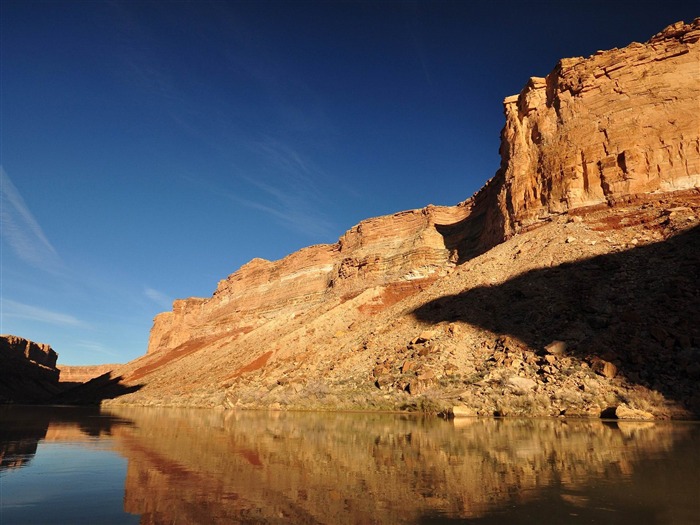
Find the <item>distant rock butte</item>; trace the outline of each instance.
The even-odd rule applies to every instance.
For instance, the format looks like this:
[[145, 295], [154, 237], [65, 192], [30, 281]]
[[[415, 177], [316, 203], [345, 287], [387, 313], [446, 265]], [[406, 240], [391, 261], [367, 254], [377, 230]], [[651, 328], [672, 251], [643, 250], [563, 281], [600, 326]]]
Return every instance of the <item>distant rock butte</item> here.
[[122, 365], [116, 364], [105, 364], [103, 365], [85, 365], [81, 366], [71, 365], [58, 365], [60, 372], [60, 378], [62, 383], [83, 383], [107, 373]]
[[[499, 329], [509, 318], [508, 309], [492, 313], [504, 323], [481, 319], [483, 325], [469, 324], [470, 315], [447, 311], [438, 298], [494, 286], [522, 273], [667, 240], [697, 225], [700, 178], [700, 20], [674, 24], [648, 41], [582, 58], [563, 59], [546, 78], [532, 78], [520, 94], [505, 99], [500, 169], [475, 196], [455, 206], [431, 206], [362, 221], [333, 244], [307, 247], [274, 263], [256, 258], [219, 283], [212, 297], [176, 300], [171, 311], [156, 316], [146, 355], [115, 371], [126, 383], [143, 387], [110, 403], [291, 408], [398, 408], [431, 409], [434, 396], [475, 403], [474, 413], [508, 413], [491, 395], [497, 391], [507, 399], [537, 397], [543, 404], [521, 406], [519, 414], [595, 413], [619, 405], [615, 396], [640, 391], [636, 408], [647, 414], [663, 390], [681, 405], [700, 394], [690, 379], [667, 389], [669, 369], [661, 376], [649, 376], [641, 363], [644, 357], [612, 355], [625, 326], [618, 326], [609, 305], [593, 304], [580, 323], [561, 324], [563, 334], [550, 333], [560, 314], [542, 307], [533, 333], [515, 334], [520, 340], [504, 346]], [[661, 327], [663, 318], [655, 317], [663, 336], [643, 348], [660, 356], [678, 349], [684, 363], [694, 363], [699, 342], [689, 320], [672, 330]], [[668, 275], [676, 288], [662, 297], [694, 306], [697, 262], [681, 248], [686, 275]], [[581, 379], [565, 403], [556, 382], [567, 380], [561, 364], [579, 366], [569, 357], [585, 346], [594, 355], [579, 372]], [[542, 361], [540, 352], [552, 341], [561, 341], [565, 350]], [[510, 371], [496, 378], [485, 370], [481, 357]], [[447, 384], [459, 375], [464, 394], [447, 394]], [[525, 289], [505, 303], [531, 299], [534, 291]], [[415, 337], [427, 330], [436, 332], [435, 341], [419, 341]], [[626, 262], [644, 279], [636, 256]], [[651, 415], [683, 414], [666, 406]], [[668, 256], [660, 247], [651, 253], [663, 260]], [[638, 274], [621, 273], [619, 283]], [[606, 329], [606, 340], [593, 344]], [[595, 281], [581, 287], [595, 289]], [[446, 301], [453, 310], [463, 307]]]

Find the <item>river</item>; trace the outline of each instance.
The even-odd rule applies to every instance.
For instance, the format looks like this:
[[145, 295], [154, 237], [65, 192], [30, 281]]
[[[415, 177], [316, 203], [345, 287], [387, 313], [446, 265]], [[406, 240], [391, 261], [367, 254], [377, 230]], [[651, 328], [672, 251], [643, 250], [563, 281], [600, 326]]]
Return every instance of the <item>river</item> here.
[[232, 523], [417, 524], [579, 524], [697, 524], [700, 516], [700, 424], [684, 422], [624, 422], [559, 419], [460, 419], [452, 421], [398, 414], [258, 412], [140, 408], [7, 407], [0, 407], [0, 524], [228, 524]]

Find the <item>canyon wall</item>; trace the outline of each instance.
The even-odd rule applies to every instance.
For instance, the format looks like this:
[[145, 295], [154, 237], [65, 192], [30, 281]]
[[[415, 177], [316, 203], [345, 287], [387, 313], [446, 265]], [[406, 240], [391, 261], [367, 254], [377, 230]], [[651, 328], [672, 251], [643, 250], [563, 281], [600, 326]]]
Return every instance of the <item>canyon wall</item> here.
[[396, 294], [405, 295], [418, 291], [421, 283], [429, 282], [449, 271], [458, 262], [457, 245], [465, 238], [461, 231], [449, 231], [449, 225], [457, 224], [469, 216], [469, 204], [450, 207], [433, 206], [366, 220], [349, 230], [334, 245], [318, 245], [305, 248], [277, 261], [254, 259], [220, 282], [211, 299], [193, 298], [175, 301], [172, 312], [162, 313], [155, 318], [147, 353], [174, 348], [191, 340], [248, 333], [272, 319], [286, 318], [292, 320], [305, 311], [333, 300], [344, 301], [354, 297], [368, 289], [379, 286], [391, 286]]
[[19, 403], [42, 402], [47, 400], [58, 391], [58, 382], [60, 372], [56, 366], [57, 354], [48, 344], [38, 343], [12, 335], [0, 335], [0, 402], [14, 402]]
[[[689, 24], [676, 23], [644, 43], [561, 61], [546, 78], [532, 78], [520, 94], [505, 99], [500, 168], [478, 193], [456, 206], [431, 206], [362, 221], [333, 244], [307, 247], [277, 261], [254, 259], [219, 283], [212, 297], [183, 299], [155, 318], [146, 355], [114, 370], [106, 380], [119, 387], [117, 393], [97, 396], [108, 404], [292, 409], [466, 411], [473, 415], [599, 416], [606, 413], [622, 418], [700, 417], [700, 330], [695, 319], [700, 303], [700, 266], [697, 258], [700, 230], [700, 18]], [[102, 387], [96, 379], [85, 386], [99, 394]]]
[[634, 43], [624, 48], [598, 52], [591, 57], [563, 59], [546, 78], [532, 78], [520, 94], [504, 100], [506, 123], [502, 133], [501, 168], [478, 194], [453, 207], [431, 206], [364, 221], [347, 232], [336, 244], [307, 247], [276, 262], [255, 259], [220, 282], [212, 298], [193, 298], [174, 301], [173, 310], [155, 317], [147, 354], [170, 350], [195, 341], [210, 345], [212, 338], [241, 336], [274, 319], [292, 319], [316, 307], [335, 304], [377, 287], [385, 288], [383, 307], [421, 290], [425, 285], [517, 233], [571, 210], [611, 204], [641, 194], [656, 194], [700, 186], [700, 18], [690, 24], [676, 23], [643, 44]]
[[11, 335], [0, 335], [0, 350], [5, 356], [13, 358], [26, 360], [38, 366], [46, 369], [57, 381], [59, 374], [56, 364], [58, 355], [48, 344], [38, 343], [19, 337]]
[[117, 364], [105, 364], [103, 365], [91, 365], [77, 366], [61, 365], [59, 366], [61, 383], [84, 383], [90, 380], [108, 373], [121, 365]]
[[700, 23], [697, 18], [692, 24], [676, 23], [643, 44], [634, 43], [624, 48], [599, 52], [588, 58], [562, 59], [546, 78], [533, 77], [519, 95], [506, 98], [504, 102], [506, 119], [501, 148], [502, 164], [498, 177], [504, 178], [498, 201], [505, 218], [505, 234], [510, 235], [549, 216], [576, 208], [610, 203], [630, 195], [665, 192], [700, 187]]

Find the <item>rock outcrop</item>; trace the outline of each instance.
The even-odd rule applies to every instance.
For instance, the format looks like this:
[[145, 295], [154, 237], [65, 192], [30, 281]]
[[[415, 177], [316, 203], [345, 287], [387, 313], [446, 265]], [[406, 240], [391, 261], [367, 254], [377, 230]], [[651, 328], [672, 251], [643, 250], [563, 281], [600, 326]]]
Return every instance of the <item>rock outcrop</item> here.
[[38, 343], [12, 335], [0, 335], [0, 402], [30, 403], [46, 401], [59, 390], [58, 385], [60, 371], [56, 368], [57, 354], [48, 344]]
[[[276, 262], [255, 259], [219, 283], [212, 297], [176, 300], [172, 311], [156, 316], [147, 355], [115, 371], [125, 382], [142, 388], [111, 403], [287, 408], [363, 408], [441, 410], [455, 404], [476, 414], [599, 415], [605, 413], [682, 417], [700, 413], [700, 394], [696, 382], [700, 336], [694, 317], [700, 309], [697, 226], [700, 222], [700, 21], [674, 24], [646, 43], [561, 61], [546, 78], [533, 78], [519, 95], [506, 98], [500, 169], [475, 196], [453, 207], [433, 206], [363, 221], [334, 244], [308, 247]], [[576, 267], [587, 276], [571, 292], [578, 300], [563, 303], [547, 283], [566, 288], [577, 281]], [[625, 311], [636, 301], [642, 305], [631, 318]], [[553, 342], [562, 342], [559, 353], [545, 350]], [[644, 261], [658, 260], [660, 266], [647, 268]], [[652, 310], [656, 300], [669, 312]]]
[[387, 292], [382, 300], [386, 304], [421, 290], [421, 284], [445, 275], [457, 263], [455, 247], [463, 237], [459, 232], [446, 232], [442, 229], [463, 220], [468, 216], [468, 206], [428, 207], [364, 221], [350, 230], [335, 245], [318, 245], [302, 249], [281, 260], [273, 262], [256, 258], [220, 282], [211, 299], [193, 298], [175, 301], [172, 311], [156, 316], [149, 343], [148, 353], [172, 349], [194, 339], [199, 339], [248, 333], [272, 319], [284, 318], [292, 320], [303, 312], [331, 301], [345, 301], [375, 287], [386, 287]]
[[700, 187], [700, 25], [697, 20], [692, 24], [677, 23], [669, 27], [645, 44], [634, 43], [622, 49], [600, 52], [589, 58], [563, 59], [546, 78], [532, 77], [520, 95], [505, 98], [506, 125], [503, 131], [500, 204], [506, 216], [505, 233], [510, 235], [548, 216], [582, 207], [609, 203], [629, 195], [655, 193]]

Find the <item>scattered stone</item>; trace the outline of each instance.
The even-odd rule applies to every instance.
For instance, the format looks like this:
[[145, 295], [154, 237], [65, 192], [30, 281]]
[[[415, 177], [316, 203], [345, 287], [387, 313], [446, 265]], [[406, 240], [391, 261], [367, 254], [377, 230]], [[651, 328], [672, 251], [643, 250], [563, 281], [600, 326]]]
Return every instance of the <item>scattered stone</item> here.
[[601, 412], [600, 417], [603, 419], [615, 419], [638, 420], [651, 420], [655, 419], [653, 414], [649, 412], [629, 407], [628, 405], [623, 403], [623, 404], [608, 407]]
[[422, 332], [415, 338], [410, 342], [413, 344], [418, 344], [427, 342], [437, 337], [438, 332], [433, 330], [427, 330]]
[[383, 365], [376, 366], [373, 370], [373, 376], [376, 378], [385, 375], [390, 371], [388, 367], [387, 366], [382, 364]]
[[417, 366], [415, 361], [407, 360], [406, 359], [400, 368], [401, 373], [407, 373], [411, 371], [415, 370], [416, 366]]
[[616, 376], [618, 371], [617, 366], [610, 362], [599, 358], [594, 358], [591, 365], [594, 372], [606, 378], [611, 379]]
[[436, 350], [432, 345], [428, 345], [421, 347], [418, 351], [418, 355], [420, 356], [424, 356], [428, 355]]
[[408, 393], [412, 395], [418, 395], [424, 393], [432, 384], [432, 379], [423, 379], [417, 378], [412, 380], [406, 385], [405, 390]]
[[564, 354], [568, 346], [566, 342], [557, 340], [556, 340], [545, 346], [545, 349], [549, 354], [557, 356]]
[[456, 405], [452, 407], [452, 415], [454, 418], [469, 417], [474, 417], [477, 415], [475, 410], [469, 407], [462, 405]]
[[508, 379], [508, 385], [516, 391], [524, 393], [530, 391], [534, 390], [537, 384], [534, 380], [528, 378], [516, 376], [513, 376]]

